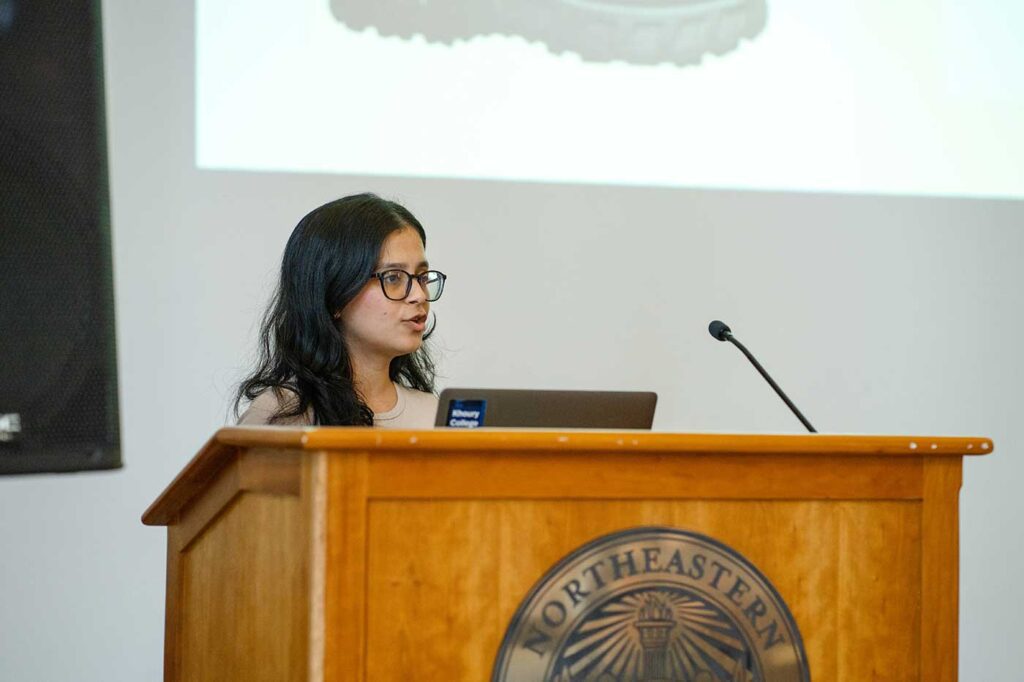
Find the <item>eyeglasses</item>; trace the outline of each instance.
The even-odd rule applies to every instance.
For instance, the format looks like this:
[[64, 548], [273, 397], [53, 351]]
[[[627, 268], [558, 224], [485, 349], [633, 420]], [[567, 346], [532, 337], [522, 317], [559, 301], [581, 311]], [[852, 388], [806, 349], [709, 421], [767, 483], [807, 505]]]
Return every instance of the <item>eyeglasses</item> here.
[[442, 294], [447, 275], [435, 270], [431, 270], [415, 275], [399, 269], [392, 269], [371, 274], [371, 279], [379, 279], [384, 294], [389, 300], [401, 301], [406, 299], [410, 294], [413, 280], [417, 281], [425, 293], [427, 301], [432, 302], [438, 300]]

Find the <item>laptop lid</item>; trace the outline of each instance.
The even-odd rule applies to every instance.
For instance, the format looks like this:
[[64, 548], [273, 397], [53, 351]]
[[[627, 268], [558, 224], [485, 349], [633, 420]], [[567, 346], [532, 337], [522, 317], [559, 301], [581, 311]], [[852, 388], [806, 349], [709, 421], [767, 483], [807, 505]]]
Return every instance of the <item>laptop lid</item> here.
[[650, 392], [488, 389], [447, 388], [441, 392], [434, 426], [458, 428], [495, 427], [630, 429], [651, 429], [657, 400], [656, 393]]

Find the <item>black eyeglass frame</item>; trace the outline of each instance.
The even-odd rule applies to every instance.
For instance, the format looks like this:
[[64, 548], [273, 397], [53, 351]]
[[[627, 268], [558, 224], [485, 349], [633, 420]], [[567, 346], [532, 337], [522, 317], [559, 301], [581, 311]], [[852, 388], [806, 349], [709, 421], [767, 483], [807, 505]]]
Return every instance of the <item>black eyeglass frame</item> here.
[[[443, 292], [447, 277], [444, 273], [436, 270], [428, 270], [419, 274], [415, 274], [396, 268], [392, 268], [387, 270], [371, 273], [370, 279], [377, 279], [386, 298], [395, 301], [402, 301], [406, 300], [411, 292], [412, 284], [414, 280], [418, 281], [423, 291], [428, 302], [433, 302], [438, 300], [441, 296]], [[406, 285], [406, 289], [404, 295], [399, 298], [395, 298], [388, 294], [383, 278], [390, 273], [401, 273], [407, 276]], [[435, 275], [439, 276], [440, 286], [436, 296], [432, 298], [429, 297], [427, 282], [426, 278], [431, 275]]]

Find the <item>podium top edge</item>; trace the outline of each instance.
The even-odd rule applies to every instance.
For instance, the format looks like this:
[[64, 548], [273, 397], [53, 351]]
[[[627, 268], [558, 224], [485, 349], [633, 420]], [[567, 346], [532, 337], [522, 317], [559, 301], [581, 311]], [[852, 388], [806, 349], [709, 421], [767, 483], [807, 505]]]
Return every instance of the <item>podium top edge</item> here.
[[682, 456], [709, 455], [754, 455], [928, 457], [945, 457], [988, 454], [995, 449], [990, 438], [974, 437], [831, 434], [768, 434], [676, 433], [633, 431], [509, 429], [460, 429], [394, 430], [365, 427], [259, 427], [226, 427], [219, 429], [144, 513], [142, 519], [145, 525], [168, 525], [185, 505], [245, 448], [265, 448], [303, 452], [405, 453], [411, 456], [433, 453], [520, 453], [524, 455], [583, 453], [618, 455], [661, 453]]
[[262, 426], [258, 427], [224, 427], [217, 431], [212, 440], [227, 445], [247, 447], [273, 446], [313, 451], [336, 450], [480, 451], [539, 451], [670, 452], [701, 454], [808, 454], [920, 456], [986, 455], [995, 449], [991, 439], [982, 437], [846, 434], [779, 434], [683, 433], [636, 431], [513, 429], [504, 428], [397, 430], [363, 427], [317, 427], [295, 428]]

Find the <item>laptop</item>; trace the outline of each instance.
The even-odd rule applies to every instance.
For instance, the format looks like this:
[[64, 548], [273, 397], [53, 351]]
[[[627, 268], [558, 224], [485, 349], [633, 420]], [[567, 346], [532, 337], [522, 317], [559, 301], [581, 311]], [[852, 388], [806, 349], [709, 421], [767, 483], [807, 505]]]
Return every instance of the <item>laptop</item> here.
[[463, 428], [496, 427], [628, 429], [651, 429], [657, 400], [656, 392], [484, 389], [449, 388], [442, 391], [435, 420], [435, 427]]

